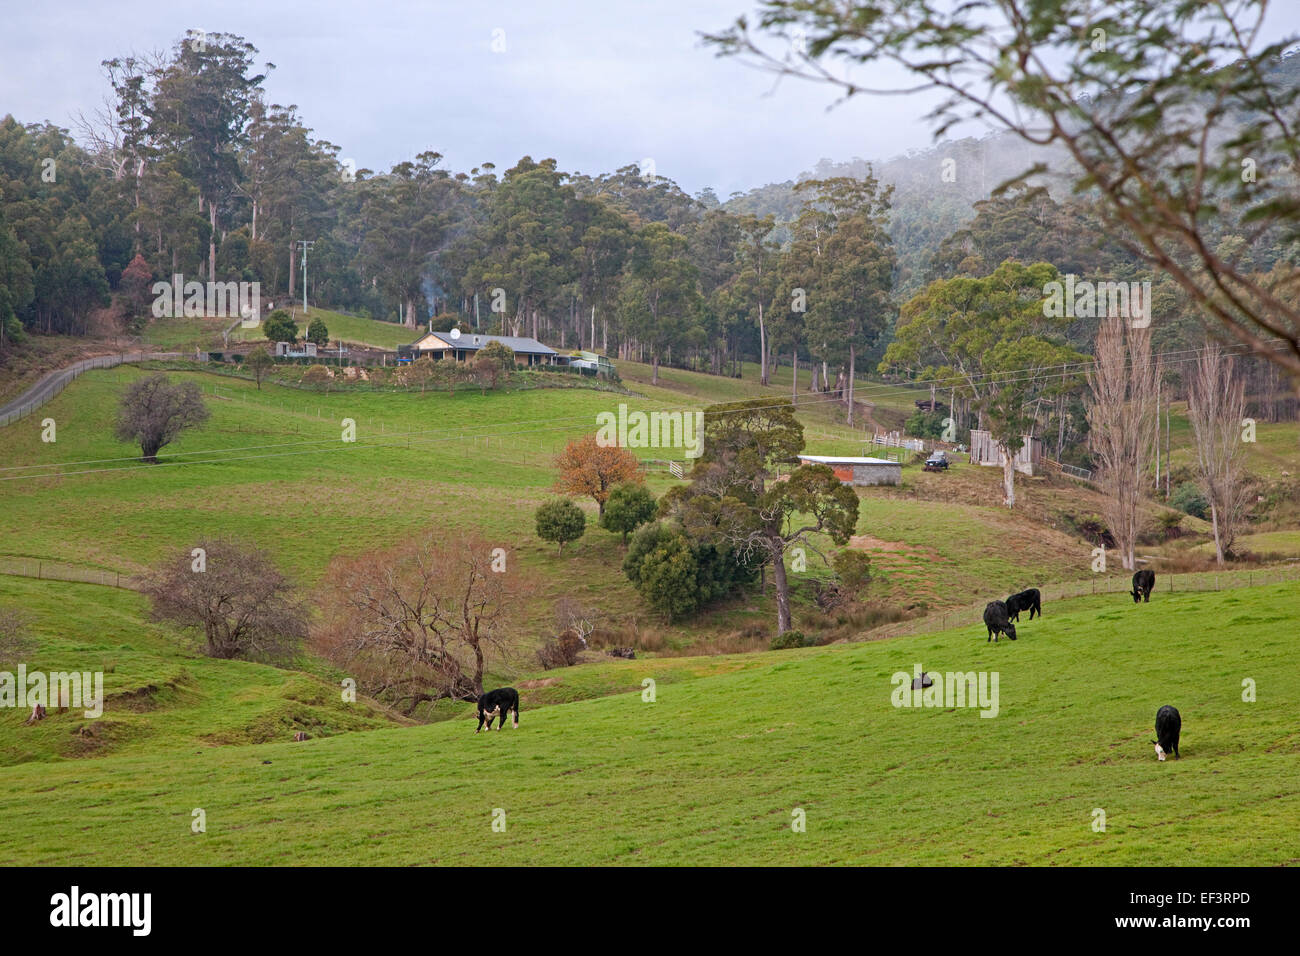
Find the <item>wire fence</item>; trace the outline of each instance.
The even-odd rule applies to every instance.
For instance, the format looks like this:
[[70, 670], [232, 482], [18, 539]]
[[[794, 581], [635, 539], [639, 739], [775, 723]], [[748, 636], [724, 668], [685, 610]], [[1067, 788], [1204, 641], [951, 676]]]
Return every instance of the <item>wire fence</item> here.
[[[1218, 572], [1163, 573], [1157, 577], [1157, 584], [1152, 594], [1198, 591], [1215, 591], [1300, 581], [1300, 563], [1290, 565]], [[983, 612], [989, 600], [984, 600], [964, 608], [952, 609], [871, 629], [858, 636], [857, 640], [876, 640], [965, 626], [983, 626]], [[1042, 603], [1070, 598], [1101, 594], [1131, 595], [1131, 580], [1125, 577], [1096, 575], [1091, 581], [1082, 580], [1043, 586], [1040, 590]]]
[[105, 356], [82, 360], [45, 376], [25, 393], [26, 397], [3, 407], [0, 411], [0, 428], [31, 414], [36, 409], [56, 396], [71, 382], [85, 372], [93, 369], [110, 368], [123, 364], [177, 358], [180, 353], [148, 353], [139, 352]]
[[139, 591], [143, 585], [137, 577], [115, 571], [92, 568], [53, 560], [7, 556], [0, 555], [0, 574], [59, 581], [93, 584]]

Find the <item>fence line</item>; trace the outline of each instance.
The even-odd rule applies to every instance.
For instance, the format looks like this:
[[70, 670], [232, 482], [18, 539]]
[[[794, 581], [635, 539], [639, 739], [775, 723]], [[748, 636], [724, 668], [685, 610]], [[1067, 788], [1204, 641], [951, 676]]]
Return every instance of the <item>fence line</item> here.
[[[1158, 585], [1153, 594], [1186, 591], [1215, 591], [1266, 585], [1300, 580], [1300, 564], [1256, 569], [1209, 572], [1166, 573], [1157, 578]], [[988, 601], [982, 601], [963, 608], [952, 609], [871, 629], [860, 634], [855, 640], [876, 640], [965, 626], [983, 626], [982, 614]], [[1118, 576], [1109, 576], [1085, 581], [1062, 582], [1040, 588], [1043, 602], [1097, 594], [1130, 594], [1131, 580]]]
[[180, 353], [146, 353], [139, 352], [95, 357], [77, 362], [67, 367], [48, 373], [26, 392], [31, 398], [20, 403], [11, 402], [0, 415], [0, 428], [26, 416], [59, 394], [72, 381], [85, 372], [97, 368], [110, 368], [122, 364], [156, 360], [164, 360], [179, 357]]
[[0, 555], [0, 574], [51, 580], [93, 584], [138, 591], [142, 589], [142, 582], [134, 576], [119, 572], [84, 567], [64, 562], [44, 559], [15, 557]]
[[1090, 483], [1093, 482], [1093, 472], [1090, 470], [1060, 462], [1045, 456], [1041, 459], [1043, 463], [1059, 470], [1064, 474]]

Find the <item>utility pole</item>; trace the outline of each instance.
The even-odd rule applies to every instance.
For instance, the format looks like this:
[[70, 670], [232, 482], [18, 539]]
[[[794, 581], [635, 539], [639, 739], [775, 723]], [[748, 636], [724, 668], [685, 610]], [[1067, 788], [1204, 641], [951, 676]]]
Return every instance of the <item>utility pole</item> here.
[[307, 296], [307, 266], [308, 250], [314, 245], [314, 241], [299, 240], [298, 243], [302, 250], [303, 294], [303, 306], [304, 314], [308, 313]]

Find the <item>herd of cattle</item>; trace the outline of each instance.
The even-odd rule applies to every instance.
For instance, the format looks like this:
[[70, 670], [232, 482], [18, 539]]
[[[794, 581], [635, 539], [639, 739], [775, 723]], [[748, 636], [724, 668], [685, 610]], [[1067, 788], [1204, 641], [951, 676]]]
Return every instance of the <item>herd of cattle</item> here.
[[[996, 642], [1003, 633], [1011, 640], [1017, 640], [1015, 624], [1023, 610], [1029, 612], [1029, 620], [1042, 616], [1041, 593], [1034, 587], [1011, 595], [1004, 601], [989, 602], [984, 611], [983, 619], [988, 631], [988, 641]], [[511, 716], [513, 727], [518, 728], [519, 696], [515, 689], [506, 687], [491, 691], [478, 698], [478, 726], [476, 734], [486, 726], [491, 731], [494, 718], [499, 718], [497, 731], [504, 726], [507, 716]], [[1163, 762], [1169, 753], [1180, 759], [1178, 748], [1182, 720], [1177, 709], [1166, 704], [1157, 711], [1155, 750], [1158, 759]], [[1155, 581], [1154, 571], [1141, 569], [1133, 575], [1131, 595], [1135, 603], [1149, 602]]]
[[[1029, 611], [1029, 620], [1042, 615], [1041, 595], [1038, 589], [1031, 588], [1009, 596], [1005, 601], [992, 601], [987, 604], [982, 617], [988, 632], [987, 642], [997, 642], [999, 636], [1004, 634], [1011, 640], [1017, 640], [1015, 624], [1021, 611]], [[1181, 729], [1181, 717], [1177, 709], [1165, 704], [1157, 711], [1156, 722], [1157, 739], [1153, 741], [1158, 760], [1164, 761], [1169, 753], [1180, 759], [1178, 746]], [[1155, 573], [1145, 568], [1133, 574], [1131, 596], [1135, 603], [1148, 602], [1155, 583]]]

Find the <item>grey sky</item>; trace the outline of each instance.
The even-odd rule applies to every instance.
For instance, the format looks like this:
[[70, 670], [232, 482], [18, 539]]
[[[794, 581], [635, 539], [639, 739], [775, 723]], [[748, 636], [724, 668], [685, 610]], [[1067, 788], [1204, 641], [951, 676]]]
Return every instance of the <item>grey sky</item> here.
[[[562, 169], [597, 173], [652, 157], [658, 173], [673, 178], [692, 194], [709, 185], [724, 199], [733, 191], [791, 178], [820, 159], [886, 158], [933, 141], [922, 116], [928, 103], [917, 97], [863, 97], [829, 110], [837, 95], [830, 87], [788, 79], [781, 82], [699, 46], [698, 31], [720, 29], [751, 9], [751, 0], [546, 0], [455, 3], [444, 0], [230, 0], [61, 0], [57, 7], [6, 0], [0, 43], [0, 115], [10, 111], [22, 122], [47, 120], [72, 128], [74, 112], [97, 106], [107, 88], [98, 63], [134, 50], [169, 48], [190, 28], [237, 33], [259, 47], [259, 61], [277, 64], [266, 84], [269, 101], [297, 105], [305, 123], [362, 167], [382, 170], [425, 149], [437, 149], [457, 171], [488, 160], [505, 169], [523, 155], [557, 158]], [[1270, 17], [1278, 28], [1295, 28], [1300, 10]], [[505, 52], [490, 51], [495, 29], [504, 30]]]

